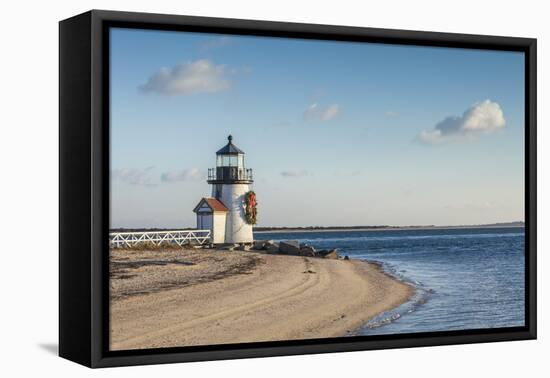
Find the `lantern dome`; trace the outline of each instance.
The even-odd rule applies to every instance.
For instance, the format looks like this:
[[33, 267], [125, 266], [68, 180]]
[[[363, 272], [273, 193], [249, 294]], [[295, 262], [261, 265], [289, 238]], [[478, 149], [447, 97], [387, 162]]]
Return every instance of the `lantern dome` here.
[[233, 136], [229, 135], [228, 138], [228, 143], [222, 148], [216, 152], [216, 155], [234, 155], [243, 154], [245, 153], [232, 143]]

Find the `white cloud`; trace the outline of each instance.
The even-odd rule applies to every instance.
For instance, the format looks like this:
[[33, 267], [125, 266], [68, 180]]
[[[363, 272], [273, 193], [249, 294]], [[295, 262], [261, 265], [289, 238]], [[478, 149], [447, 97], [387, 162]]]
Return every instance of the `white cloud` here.
[[451, 116], [446, 118], [437, 124], [434, 129], [424, 130], [418, 135], [418, 140], [423, 143], [428, 144], [438, 144], [467, 139], [476, 139], [479, 135], [493, 133], [504, 128], [506, 124], [503, 112], [499, 104], [488, 99], [475, 104], [465, 111], [462, 116]]
[[321, 121], [325, 122], [330, 120], [336, 117], [340, 112], [340, 106], [337, 104], [332, 104], [324, 107], [320, 106], [316, 103], [313, 103], [305, 110], [304, 115], [304, 119], [308, 121]]
[[111, 171], [111, 178], [131, 185], [140, 186], [154, 186], [155, 184], [152, 180], [150, 173], [155, 168], [151, 166], [146, 168], [130, 168], [116, 169]]
[[214, 93], [226, 90], [231, 87], [231, 82], [228, 78], [228, 73], [225, 65], [217, 65], [206, 59], [202, 59], [192, 62], [188, 62], [177, 65], [171, 68], [165, 67], [161, 68], [158, 72], [152, 75], [144, 85], [140, 86], [140, 89], [146, 92], [154, 92], [167, 95], [188, 95], [196, 93]]
[[191, 181], [196, 181], [204, 179], [205, 177], [203, 172], [197, 168], [192, 168], [188, 169], [177, 171], [166, 172], [161, 175], [161, 182], [168, 182]]
[[299, 177], [308, 176], [309, 174], [309, 172], [305, 170], [286, 170], [288, 171], [283, 171], [281, 172], [281, 176], [286, 177]]

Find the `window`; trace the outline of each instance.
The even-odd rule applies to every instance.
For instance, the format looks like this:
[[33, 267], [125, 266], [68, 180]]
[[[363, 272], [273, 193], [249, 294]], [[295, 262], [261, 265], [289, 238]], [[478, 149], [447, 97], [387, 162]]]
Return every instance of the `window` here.
[[217, 166], [228, 167], [243, 167], [244, 165], [244, 157], [241, 153], [237, 155], [218, 155], [217, 158]]

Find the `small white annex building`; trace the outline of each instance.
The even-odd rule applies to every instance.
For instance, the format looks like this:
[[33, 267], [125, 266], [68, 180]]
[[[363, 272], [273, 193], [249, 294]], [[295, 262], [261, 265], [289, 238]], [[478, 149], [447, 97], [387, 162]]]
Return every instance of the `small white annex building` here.
[[225, 228], [228, 210], [220, 201], [214, 198], [202, 198], [193, 211], [196, 213], [197, 221], [197, 229], [202, 230], [210, 230], [212, 243], [217, 244], [225, 243]]
[[[216, 152], [216, 167], [208, 170], [208, 183], [212, 185], [212, 192], [211, 197], [201, 199], [193, 211], [197, 214], [197, 229], [210, 229], [212, 236], [213, 244], [248, 243], [253, 243], [253, 234], [252, 227], [255, 222], [256, 207], [255, 196], [250, 187], [253, 182], [252, 169], [245, 168], [244, 157], [244, 152], [235, 146], [232, 142], [232, 136], [230, 135], [226, 146]], [[247, 207], [253, 206], [253, 222], [250, 221], [250, 214], [246, 214], [246, 197], [250, 198], [252, 193], [252, 206], [249, 202]]]

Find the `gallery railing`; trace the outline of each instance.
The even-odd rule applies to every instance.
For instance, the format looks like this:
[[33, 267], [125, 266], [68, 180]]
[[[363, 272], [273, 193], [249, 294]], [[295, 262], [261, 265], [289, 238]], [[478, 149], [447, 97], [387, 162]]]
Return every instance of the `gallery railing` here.
[[208, 168], [208, 180], [213, 181], [220, 180], [218, 181], [226, 180], [249, 181], [253, 181], [253, 170], [250, 168], [224, 167], [218, 167], [214, 168]]
[[114, 232], [109, 234], [110, 246], [111, 248], [132, 247], [142, 243], [151, 243], [155, 245], [159, 245], [163, 243], [167, 243], [176, 244], [180, 246], [191, 243], [195, 243], [201, 245], [209, 242], [211, 238], [211, 230], [174, 230], [172, 231], [163, 231], [133, 232]]

